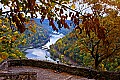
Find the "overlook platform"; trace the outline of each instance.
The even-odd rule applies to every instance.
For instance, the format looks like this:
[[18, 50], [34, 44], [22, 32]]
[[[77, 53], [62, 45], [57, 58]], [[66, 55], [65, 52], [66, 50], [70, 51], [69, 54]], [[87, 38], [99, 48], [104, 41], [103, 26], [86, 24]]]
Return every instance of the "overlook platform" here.
[[37, 80], [89, 80], [89, 79], [79, 76], [73, 75], [63, 72], [56, 72], [55, 70], [47, 69], [40, 68], [27, 66], [15, 66], [13, 67], [9, 67], [9, 71], [12, 72], [16, 72], [14, 73], [23, 71], [28, 72], [36, 72], [37, 74]]
[[21, 59], [17, 60], [11, 60], [3, 61], [5, 62], [1, 63], [0, 68], [0, 80], [120, 80], [120, 72], [116, 72], [102, 71], [97, 71], [93, 69], [90, 68], [80, 67], [69, 65], [61, 64], [45, 61], [36, 60], [26, 59]]

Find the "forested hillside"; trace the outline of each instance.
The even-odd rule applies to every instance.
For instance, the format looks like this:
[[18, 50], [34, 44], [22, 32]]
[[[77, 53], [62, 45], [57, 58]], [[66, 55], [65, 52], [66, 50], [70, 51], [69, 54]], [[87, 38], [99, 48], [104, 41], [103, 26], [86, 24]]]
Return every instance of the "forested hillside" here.
[[[43, 45], [49, 40], [49, 35], [48, 31], [39, 25], [36, 24], [34, 20], [30, 20], [27, 22], [26, 23], [26, 29], [24, 33], [20, 33], [17, 29], [15, 24], [13, 23], [10, 24], [9, 19], [7, 18], [1, 18], [0, 21], [0, 27], [1, 25], [0, 30], [0, 62], [4, 60], [4, 59], [11, 58], [9, 59], [13, 58], [12, 59], [23, 57], [21, 58], [25, 58], [25, 53], [24, 55], [23, 51], [29, 48], [41, 47]], [[11, 28], [10, 26], [11, 24]]]
[[23, 46], [26, 42], [26, 38], [25, 40], [24, 35], [23, 33], [21, 34], [17, 31], [15, 31], [15, 26], [13, 30], [13, 26], [12, 25], [12, 29], [11, 29], [8, 18], [3, 18], [1, 19], [0, 20], [0, 62], [4, 60], [4, 59], [11, 58], [9, 59], [19, 58], [21, 56], [23, 58], [25, 58], [25, 56], [18, 47], [19, 45], [23, 44]]
[[[36, 17], [34, 20], [36, 24], [42, 27], [46, 30], [47, 30], [49, 34], [52, 33], [53, 29], [51, 28], [53, 27], [49, 25], [49, 21], [50, 20], [46, 19], [41, 23], [40, 24], [40, 19], [36, 19]], [[73, 25], [71, 20], [66, 20], [66, 23], [71, 27], [68, 29], [62, 28], [58, 30], [58, 32], [64, 34], [65, 35], [71, 32], [74, 28], [75, 27], [74, 24]], [[58, 25], [56, 21], [54, 21], [55, 26], [58, 28]]]
[[[0, 18], [4, 18], [2, 19], [4, 20], [0, 19], [0, 54], [1, 62], [3, 59], [10, 58], [17, 58], [21, 56], [23, 56], [18, 46], [24, 45], [25, 47], [29, 47], [29, 45], [33, 47], [39, 47], [41, 44], [43, 42], [38, 40], [42, 38], [44, 42], [47, 38], [47, 34], [45, 35], [44, 36], [44, 31], [46, 34], [48, 29], [48, 34], [49, 34], [49, 30], [60, 31], [62, 32], [60, 33], [66, 34], [66, 31], [62, 31], [63, 28], [67, 29], [71, 29], [71, 24], [72, 21], [72, 26], [75, 27], [74, 31], [62, 39], [58, 40], [56, 44], [51, 46], [51, 51], [53, 56], [57, 58], [60, 58], [61, 61], [66, 63], [65, 58], [67, 58], [67, 63], [70, 63], [68, 58], [69, 58], [75, 62], [76, 62], [83, 66], [89, 66], [97, 70], [102, 70], [119, 71], [120, 67], [120, 0], [1, 0], [0, 11]], [[31, 19], [37, 18], [39, 16], [42, 18], [38, 21], [43, 24], [45, 20], [49, 26], [42, 26], [44, 27], [49, 27], [44, 29], [46, 30], [45, 31], [40, 27], [32, 25], [34, 24], [30, 19], [31, 23], [30, 24], [28, 18]], [[71, 22], [67, 23], [68, 18], [69, 19], [71, 20]], [[42, 31], [40, 30], [43, 30], [40, 35], [38, 32]], [[46, 19], [47, 19], [49, 20], [47, 22]], [[38, 43], [41, 42], [40, 44]]]
[[[49, 26], [49, 22], [48, 19], [46, 19], [41, 23], [40, 24], [40, 19], [35, 19], [37, 18], [33, 19], [32, 23], [31, 23], [25, 26], [29, 27], [27, 28], [29, 29], [24, 32], [25, 36], [24, 38], [26, 39], [26, 44], [24, 46], [22, 45], [18, 47], [30, 48], [28, 47], [34, 48], [43, 46], [45, 43], [49, 41], [50, 35], [51, 34], [54, 34], [52, 33], [53, 31], [53, 30], [51, 26]], [[58, 31], [60, 33], [64, 34], [65, 35], [69, 33], [73, 30], [74, 26], [72, 25], [71, 25], [70, 29], [65, 29], [63, 28]], [[65, 21], [70, 25], [71, 21], [69, 20]], [[56, 25], [57, 27], [57, 24], [58, 23], [54, 22]]]
[[[33, 19], [33, 23], [31, 24], [26, 25], [28, 28], [29, 29], [24, 32], [25, 36], [23, 37], [26, 39], [26, 43], [24, 46], [22, 45], [18, 47], [30, 48], [29, 47], [33, 48], [40, 47], [46, 43], [48, 40], [49, 42], [49, 34], [50, 34], [48, 30], [47, 30], [43, 27], [40, 25], [36, 24], [36, 23]], [[31, 30], [31, 28], [32, 28], [32, 29]]]
[[[79, 45], [82, 40], [82, 38], [80, 39], [78, 39], [76, 34], [74, 30], [73, 32], [72, 32], [64, 37], [58, 40], [55, 44], [50, 46], [50, 51], [53, 58], [59, 58], [61, 62], [68, 64], [71, 64], [70, 59], [71, 61], [72, 59], [72, 61], [76, 62], [79, 66], [90, 67], [94, 68], [94, 60], [89, 52], [86, 52], [87, 50], [83, 52], [82, 53], [82, 48], [86, 48], [82, 45]], [[120, 60], [119, 56], [114, 56], [108, 57], [110, 58], [104, 60], [100, 63], [99, 70], [100, 70], [107, 71], [105, 70], [112, 71], [118, 71], [120, 67]], [[70, 60], [66, 60], [64, 57], [65, 57], [69, 58]]]

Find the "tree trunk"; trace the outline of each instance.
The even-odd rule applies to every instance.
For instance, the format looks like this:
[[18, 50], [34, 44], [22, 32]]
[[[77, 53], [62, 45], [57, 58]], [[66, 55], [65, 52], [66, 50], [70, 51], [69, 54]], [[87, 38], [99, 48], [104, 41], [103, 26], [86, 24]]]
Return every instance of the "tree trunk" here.
[[98, 69], [99, 63], [98, 58], [99, 60], [99, 56], [100, 55], [96, 54], [95, 61], [95, 69]]
[[96, 57], [95, 62], [95, 69], [98, 69], [98, 64], [99, 66], [98, 60]]

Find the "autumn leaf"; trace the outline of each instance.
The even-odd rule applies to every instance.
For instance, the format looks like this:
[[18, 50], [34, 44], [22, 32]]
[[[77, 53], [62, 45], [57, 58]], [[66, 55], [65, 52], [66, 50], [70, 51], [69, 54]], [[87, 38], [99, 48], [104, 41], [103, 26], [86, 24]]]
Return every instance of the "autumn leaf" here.
[[71, 9], [75, 9], [76, 8], [74, 3], [73, 5], [72, 3], [71, 8]]
[[1, 58], [3, 59], [6, 59], [8, 57], [8, 53], [4, 52], [2, 52], [1, 56], [2, 54]]
[[60, 14], [63, 14], [63, 9], [60, 9]]
[[14, 35], [12, 38], [13, 43], [16, 39], [16, 37]]
[[67, 23], [64, 23], [64, 28], [70, 29], [69, 28], [69, 27]]

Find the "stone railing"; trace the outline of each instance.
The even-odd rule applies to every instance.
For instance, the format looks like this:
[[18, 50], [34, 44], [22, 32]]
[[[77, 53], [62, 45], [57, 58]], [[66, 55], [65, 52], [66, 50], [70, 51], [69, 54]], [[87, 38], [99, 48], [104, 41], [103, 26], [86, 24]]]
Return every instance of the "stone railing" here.
[[35, 60], [25, 59], [21, 59], [23, 60], [8, 60], [8, 67], [15, 66], [31, 66], [35, 67], [44, 68], [56, 70], [63, 72], [66, 72], [70, 74], [81, 76], [89, 78], [93, 78], [99, 80], [99, 79], [104, 80], [119, 80], [120, 78], [120, 72], [111, 72], [105, 71], [101, 72], [88, 68], [80, 67], [70, 66], [63, 64], [59, 64], [45, 61]]
[[14, 72], [15, 73], [11, 72], [6, 72], [4, 73], [0, 73], [0, 80], [37, 80], [37, 73], [33, 72], [16, 72], [18, 73]]
[[4, 60], [4, 61], [0, 63], [0, 70], [5, 70], [8, 66], [7, 60]]
[[21, 71], [17, 72], [12, 72], [8, 71], [9, 63], [8, 61], [10, 60], [7, 60], [3, 61], [0, 65], [0, 80], [37, 80], [37, 73], [35, 72], [19, 72]]

